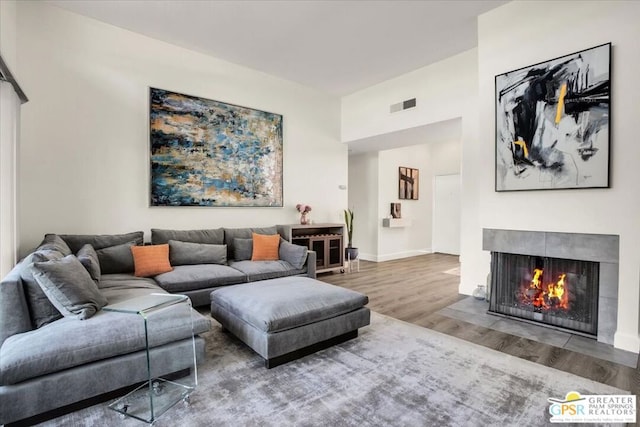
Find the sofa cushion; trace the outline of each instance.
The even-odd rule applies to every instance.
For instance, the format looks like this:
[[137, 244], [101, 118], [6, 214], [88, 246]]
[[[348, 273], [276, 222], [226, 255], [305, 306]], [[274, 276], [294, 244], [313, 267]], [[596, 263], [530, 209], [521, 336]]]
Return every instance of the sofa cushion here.
[[253, 250], [253, 241], [251, 238], [247, 239], [241, 238], [233, 238], [233, 253], [230, 258], [237, 261], [249, 260], [251, 259]]
[[222, 288], [211, 292], [212, 305], [216, 305], [231, 313], [262, 331], [273, 333], [335, 317], [359, 309], [368, 303], [368, 297], [357, 292], [304, 277], [290, 277]]
[[275, 261], [279, 260], [279, 255], [278, 251], [280, 242], [280, 235], [265, 235], [254, 233], [252, 234], [253, 244], [253, 248], [251, 260], [254, 261]]
[[289, 263], [285, 261], [280, 260], [276, 261], [234, 261], [230, 263], [230, 266], [246, 275], [249, 282], [270, 279], [295, 275], [304, 274], [306, 270], [300, 269], [296, 269]]
[[209, 244], [224, 244], [224, 229], [221, 228], [217, 229], [189, 230], [173, 230], [155, 229], [151, 228], [151, 240], [152, 244], [164, 244], [169, 242], [169, 240], [173, 240], [185, 242]]
[[215, 264], [201, 264], [199, 265], [190, 265], [176, 266], [173, 271], [156, 276], [154, 280], [165, 290], [172, 293], [240, 283], [246, 282], [246, 275], [232, 267]]
[[97, 251], [101, 249], [118, 245], [133, 241], [137, 245], [142, 245], [144, 234], [142, 231], [137, 231], [124, 234], [110, 235], [79, 235], [61, 234], [60, 237], [66, 242], [73, 253], [77, 253], [81, 247], [87, 244], [91, 244], [94, 248]]
[[35, 262], [32, 267], [34, 277], [53, 305], [66, 317], [71, 317], [84, 320], [89, 318], [108, 303], [102, 295], [86, 269], [74, 255], [69, 255], [63, 258], [44, 262]]
[[134, 275], [138, 277], [151, 277], [160, 274], [172, 271], [173, 269], [169, 261], [169, 244], [161, 244], [159, 245], [137, 246], [132, 246], [131, 250], [134, 261], [135, 270]]
[[101, 275], [100, 265], [98, 255], [94, 248], [90, 244], [86, 244], [79, 250], [76, 256], [81, 263], [89, 273], [94, 281], [99, 282]]
[[96, 250], [100, 264], [100, 267], [103, 274], [133, 273], [135, 269], [133, 257], [131, 250], [132, 246], [136, 245], [136, 241], [131, 241], [126, 243], [121, 244]]
[[227, 244], [228, 254], [228, 260], [233, 259], [234, 253], [234, 239], [238, 238], [241, 239], [252, 239], [252, 234], [255, 233], [265, 235], [271, 235], [278, 234], [275, 226], [270, 227], [254, 228], [224, 228], [224, 243]]
[[63, 317], [59, 310], [53, 305], [33, 276], [33, 271], [32, 266], [34, 262], [43, 262], [62, 258], [63, 256], [59, 251], [41, 250], [29, 254], [21, 263], [20, 274], [25, 290], [25, 294], [29, 308], [32, 324], [36, 329]]
[[[140, 316], [101, 310], [91, 318], [81, 322], [70, 318], [65, 318], [41, 328], [9, 337], [0, 348], [0, 385], [16, 384], [29, 379], [81, 365], [145, 349], [144, 321]], [[153, 347], [191, 337], [191, 318], [193, 318], [193, 333], [198, 334], [210, 330], [210, 321], [194, 310], [189, 318], [185, 321], [183, 307], [173, 306], [154, 314], [154, 332], [150, 339], [150, 343]], [[99, 380], [87, 378], [88, 381]]]
[[100, 291], [110, 304], [114, 304], [125, 300], [134, 298], [152, 293], [162, 293], [166, 292], [151, 278], [146, 278], [136, 277], [131, 274], [110, 274], [108, 275], [103, 275], [98, 285]]
[[308, 252], [308, 248], [304, 246], [293, 244], [283, 239], [280, 241], [279, 252], [279, 259], [285, 261], [292, 265], [296, 269], [302, 269], [304, 266], [307, 258]]
[[66, 242], [59, 236], [55, 234], [46, 234], [43, 240], [37, 248], [36, 250], [52, 250], [60, 252], [64, 256], [70, 255], [72, 252]]
[[217, 264], [226, 265], [227, 257], [227, 246], [222, 244], [209, 244], [186, 242], [173, 240], [169, 240], [169, 245], [170, 249], [169, 253], [171, 265], [175, 266], [182, 265], [207, 264]]

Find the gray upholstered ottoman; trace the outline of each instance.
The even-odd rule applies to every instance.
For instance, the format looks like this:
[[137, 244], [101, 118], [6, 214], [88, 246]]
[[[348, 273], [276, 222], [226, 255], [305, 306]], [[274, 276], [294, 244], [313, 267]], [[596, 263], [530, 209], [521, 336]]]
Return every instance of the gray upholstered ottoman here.
[[298, 276], [274, 279], [221, 288], [211, 293], [211, 315], [227, 329], [264, 358], [266, 367], [271, 368], [338, 343], [357, 337], [359, 328], [370, 324], [370, 310], [364, 306], [368, 303], [368, 297], [360, 293], [321, 282], [310, 278]]

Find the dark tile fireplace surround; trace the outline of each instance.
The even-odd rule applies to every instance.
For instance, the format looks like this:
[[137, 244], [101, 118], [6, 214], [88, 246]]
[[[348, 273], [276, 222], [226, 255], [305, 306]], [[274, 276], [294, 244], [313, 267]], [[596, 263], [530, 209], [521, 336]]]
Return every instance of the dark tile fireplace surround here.
[[[483, 229], [483, 249], [492, 252], [493, 259], [500, 259], [503, 254], [513, 254], [548, 259], [575, 260], [594, 263], [597, 274], [597, 328], [590, 334], [596, 337], [599, 342], [612, 345], [617, 325], [618, 287], [619, 236], [613, 235], [547, 232], [492, 229]], [[540, 313], [535, 313], [537, 318]], [[492, 264], [499, 264], [494, 261]]]

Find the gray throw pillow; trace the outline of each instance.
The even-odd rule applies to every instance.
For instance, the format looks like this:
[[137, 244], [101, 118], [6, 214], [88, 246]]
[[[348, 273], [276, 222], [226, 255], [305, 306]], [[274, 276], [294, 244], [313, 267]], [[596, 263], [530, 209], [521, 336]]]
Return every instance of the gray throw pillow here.
[[72, 252], [66, 242], [59, 236], [55, 234], [46, 234], [43, 240], [40, 244], [36, 250], [52, 250], [60, 252], [64, 256], [70, 255]]
[[173, 240], [169, 240], [170, 256], [170, 261], [171, 265], [184, 265], [207, 264], [220, 264], [225, 265], [227, 258], [227, 245], [184, 242]]
[[186, 230], [173, 230], [157, 229], [151, 228], [151, 241], [153, 245], [162, 244], [166, 244], [171, 240], [185, 242], [208, 244], [224, 244], [224, 229], [220, 228], [216, 229]]
[[279, 256], [280, 260], [284, 260], [291, 264], [294, 268], [298, 269], [302, 269], [305, 263], [307, 258], [308, 248], [304, 246], [293, 244], [281, 238], [279, 249]]
[[90, 244], [86, 244], [79, 250], [76, 256], [81, 263], [89, 273], [91, 277], [94, 281], [98, 282], [100, 281], [101, 273], [100, 265], [98, 255], [94, 248]]
[[134, 259], [130, 248], [137, 243], [132, 241], [130, 242], [97, 250], [96, 251], [98, 256], [101, 272], [101, 274], [133, 273], [135, 270]]
[[37, 262], [33, 264], [33, 275], [36, 280], [53, 305], [66, 317], [73, 317], [81, 320], [88, 319], [107, 304], [107, 300], [100, 292], [89, 274], [77, 258], [73, 255], [69, 255], [61, 259], [44, 262]]
[[66, 242], [73, 253], [77, 253], [84, 244], [91, 244], [96, 251], [105, 248], [123, 244], [134, 241], [136, 245], [142, 245], [144, 234], [142, 231], [137, 231], [124, 234], [108, 235], [69, 235], [61, 234], [60, 237]]
[[233, 259], [236, 261], [251, 260], [252, 256], [253, 248], [253, 239], [235, 238], [233, 240]]
[[32, 324], [34, 328], [39, 328], [63, 317], [59, 311], [49, 300], [34, 277], [32, 267], [34, 262], [44, 262], [56, 259], [60, 259], [64, 256], [60, 252], [48, 250], [39, 250], [27, 256], [21, 263], [20, 275], [25, 289], [25, 294], [29, 308]]
[[242, 253], [243, 257], [242, 259], [237, 259], [235, 252], [235, 239], [252, 239], [253, 233], [264, 235], [271, 235], [278, 234], [275, 226], [270, 227], [252, 228], [224, 228], [224, 243], [228, 245], [228, 258], [236, 260], [242, 260], [251, 259], [251, 255], [249, 258], [244, 258], [244, 253]]

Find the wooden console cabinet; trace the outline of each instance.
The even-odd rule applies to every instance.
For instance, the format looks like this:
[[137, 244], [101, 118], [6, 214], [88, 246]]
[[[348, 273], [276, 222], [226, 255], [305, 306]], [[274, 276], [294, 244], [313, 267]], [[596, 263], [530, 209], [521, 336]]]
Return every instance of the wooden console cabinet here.
[[285, 239], [294, 244], [308, 247], [308, 249], [316, 252], [316, 269], [317, 273], [333, 271], [339, 271], [344, 272], [344, 224], [321, 223], [319, 224], [303, 225], [297, 224], [277, 225], [278, 233]]

